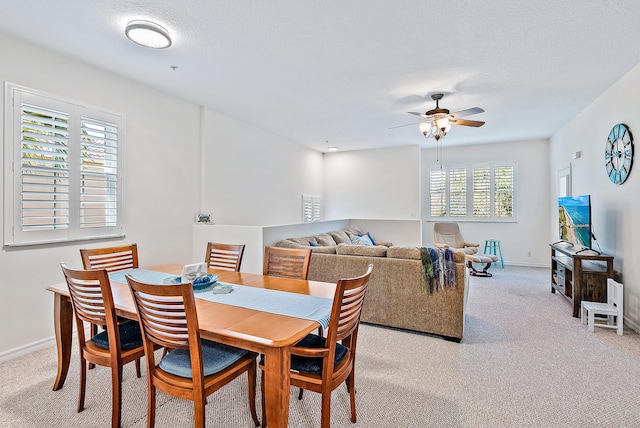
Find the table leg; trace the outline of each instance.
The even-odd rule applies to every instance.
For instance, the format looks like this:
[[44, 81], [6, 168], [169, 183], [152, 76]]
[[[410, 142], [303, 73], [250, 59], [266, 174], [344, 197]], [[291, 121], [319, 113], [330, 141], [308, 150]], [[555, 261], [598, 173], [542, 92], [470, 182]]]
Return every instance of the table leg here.
[[73, 315], [73, 310], [69, 299], [55, 292], [54, 297], [54, 320], [56, 341], [58, 357], [58, 363], [57, 376], [53, 388], [54, 391], [61, 389], [63, 387], [68, 371], [70, 363], [72, 343]]
[[269, 348], [265, 354], [264, 374], [265, 378], [265, 410], [267, 425], [271, 428], [287, 427], [288, 423], [290, 392], [290, 348]]

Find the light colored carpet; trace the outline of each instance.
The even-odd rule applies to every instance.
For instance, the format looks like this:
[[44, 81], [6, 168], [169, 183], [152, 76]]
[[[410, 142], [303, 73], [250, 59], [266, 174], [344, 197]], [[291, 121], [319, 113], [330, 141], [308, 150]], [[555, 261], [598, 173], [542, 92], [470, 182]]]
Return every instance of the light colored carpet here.
[[[356, 375], [358, 422], [352, 425], [349, 419], [349, 402], [346, 388], [339, 387], [332, 395], [332, 427], [577, 427], [582, 426], [637, 427], [640, 423], [640, 337], [627, 327], [624, 337], [617, 336], [615, 330], [597, 329], [593, 334], [572, 315], [569, 303], [558, 295], [550, 293], [549, 269], [507, 266], [503, 269], [493, 267], [493, 278], [471, 278], [464, 340], [459, 344], [448, 342], [438, 337], [363, 325], [360, 332]], [[51, 347], [0, 364], [0, 427], [110, 427], [110, 378], [108, 369], [100, 368], [89, 371], [86, 410], [76, 414], [78, 379], [77, 353], [73, 358], [66, 384], [61, 391], [50, 391], [57, 369], [55, 348]], [[246, 396], [246, 377], [242, 377], [209, 397], [207, 408], [207, 427], [252, 427]], [[146, 426], [146, 379], [136, 379], [133, 364], [124, 369], [122, 426], [139, 428]], [[160, 394], [156, 427], [191, 426], [193, 418], [192, 403]], [[300, 402], [293, 390], [290, 408], [290, 427], [316, 427], [320, 425], [319, 395], [307, 392]]]

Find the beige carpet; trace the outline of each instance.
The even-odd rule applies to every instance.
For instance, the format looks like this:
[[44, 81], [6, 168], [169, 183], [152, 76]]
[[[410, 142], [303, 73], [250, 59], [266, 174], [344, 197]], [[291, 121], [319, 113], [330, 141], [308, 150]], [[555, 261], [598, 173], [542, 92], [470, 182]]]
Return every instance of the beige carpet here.
[[[549, 269], [508, 267], [493, 269], [493, 278], [471, 278], [464, 339], [459, 345], [436, 337], [364, 325], [361, 329], [356, 379], [357, 390], [358, 424], [350, 424], [347, 390], [341, 387], [332, 394], [332, 427], [339, 427], [634, 427], [640, 426], [640, 336], [627, 328], [623, 337], [618, 337], [614, 330], [598, 329], [592, 334], [572, 316], [568, 301], [550, 293]], [[60, 392], [51, 391], [56, 369], [56, 349], [50, 347], [0, 365], [0, 427], [110, 427], [110, 378], [108, 369], [98, 368], [89, 372], [85, 412], [76, 413], [78, 375], [77, 354], [73, 359], [66, 384]], [[210, 397], [207, 407], [207, 425], [213, 427], [252, 427], [246, 396], [246, 378], [242, 377]], [[123, 427], [146, 427], [146, 381], [135, 377], [134, 367], [125, 367], [123, 390]], [[192, 403], [159, 394], [157, 427], [192, 426]], [[319, 396], [307, 392], [302, 402], [292, 397], [290, 408], [290, 427], [318, 427], [320, 422]]]

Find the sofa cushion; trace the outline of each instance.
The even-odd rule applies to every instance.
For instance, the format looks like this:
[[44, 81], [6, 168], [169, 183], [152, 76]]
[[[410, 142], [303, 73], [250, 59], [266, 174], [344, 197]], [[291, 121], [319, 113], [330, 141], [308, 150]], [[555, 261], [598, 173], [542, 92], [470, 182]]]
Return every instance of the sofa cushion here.
[[335, 246], [337, 245], [334, 239], [329, 233], [324, 233], [326, 234], [317, 235], [316, 238], [317, 243], [322, 246]]
[[342, 230], [338, 231], [330, 232], [330, 234], [333, 238], [337, 245], [338, 244], [351, 244], [351, 240], [349, 236], [345, 230]]
[[320, 246], [310, 247], [312, 253], [334, 254], [335, 254], [337, 246], [333, 245], [335, 246]]
[[336, 254], [341, 255], [367, 256], [374, 257], [386, 257], [387, 247], [381, 246], [368, 246], [345, 244], [339, 244], [336, 249]]
[[389, 258], [408, 259], [412, 259], [421, 260], [421, 255], [420, 250], [416, 247], [389, 247], [387, 251], [387, 257]]

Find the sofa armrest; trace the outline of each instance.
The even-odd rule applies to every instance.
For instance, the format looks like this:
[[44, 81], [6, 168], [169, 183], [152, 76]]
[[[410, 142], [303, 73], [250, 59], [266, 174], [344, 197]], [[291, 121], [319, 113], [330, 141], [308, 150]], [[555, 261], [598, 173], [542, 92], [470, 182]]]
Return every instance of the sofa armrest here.
[[473, 243], [469, 243], [465, 242], [464, 245], [466, 247], [478, 247], [481, 245], [479, 244]]
[[434, 243], [434, 247], [439, 248], [449, 248], [449, 245], [442, 243]]

